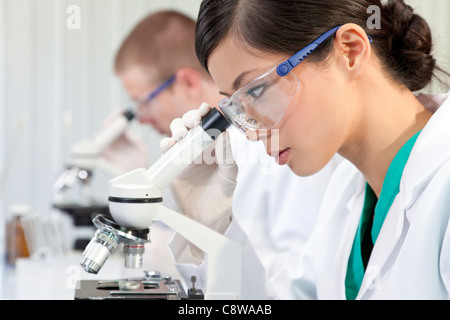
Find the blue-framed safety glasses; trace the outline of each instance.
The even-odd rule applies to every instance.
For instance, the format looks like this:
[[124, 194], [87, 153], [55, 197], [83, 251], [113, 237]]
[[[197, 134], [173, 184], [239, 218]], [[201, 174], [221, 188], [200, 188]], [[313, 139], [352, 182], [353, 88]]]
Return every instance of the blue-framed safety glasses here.
[[173, 84], [176, 78], [176, 75], [174, 75], [165, 81], [160, 85], [145, 98], [138, 102], [140, 106], [141, 105], [146, 105], [152, 101], [155, 98], [163, 91]]
[[229, 98], [220, 101], [218, 105], [223, 114], [227, 117], [230, 122], [244, 133], [248, 130], [254, 131], [264, 129], [272, 129], [279, 123], [292, 99], [299, 87], [300, 83], [296, 76], [290, 71], [297, 66], [321, 44], [336, 32], [340, 26], [337, 26], [322, 35], [310, 44], [295, 54], [291, 57], [263, 75], [257, 78], [238, 90]]

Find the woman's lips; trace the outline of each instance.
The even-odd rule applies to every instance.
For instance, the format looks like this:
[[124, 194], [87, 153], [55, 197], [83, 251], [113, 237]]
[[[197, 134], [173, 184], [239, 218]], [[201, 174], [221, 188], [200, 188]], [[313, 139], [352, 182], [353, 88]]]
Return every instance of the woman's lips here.
[[277, 156], [275, 157], [275, 161], [280, 165], [284, 165], [288, 163], [290, 155], [290, 147], [279, 152]]

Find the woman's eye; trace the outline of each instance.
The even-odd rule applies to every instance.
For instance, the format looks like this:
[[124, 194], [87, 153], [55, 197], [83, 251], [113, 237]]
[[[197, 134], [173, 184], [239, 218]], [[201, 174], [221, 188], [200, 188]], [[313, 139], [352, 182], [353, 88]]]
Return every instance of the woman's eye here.
[[247, 95], [251, 96], [254, 99], [256, 99], [260, 97], [264, 91], [265, 87], [265, 84], [261, 84], [261, 85], [251, 88], [248, 90], [247, 91]]

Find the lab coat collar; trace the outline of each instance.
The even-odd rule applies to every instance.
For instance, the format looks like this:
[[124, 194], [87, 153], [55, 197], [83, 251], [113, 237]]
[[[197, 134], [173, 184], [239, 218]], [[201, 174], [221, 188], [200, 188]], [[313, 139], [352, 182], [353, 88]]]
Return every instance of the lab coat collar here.
[[[413, 217], [409, 215], [411, 211], [409, 210], [426, 187], [436, 171], [437, 171], [446, 159], [450, 159], [450, 148], [447, 147], [450, 143], [450, 128], [448, 125], [450, 118], [450, 94], [433, 96], [429, 95], [423, 95], [418, 97], [425, 106], [434, 113], [432, 117], [419, 136], [413, 148], [408, 161], [404, 169], [400, 185], [400, 191], [398, 197], [392, 205], [393, 212], [403, 212], [406, 214], [388, 214], [386, 218], [372, 253], [368, 267], [358, 297], [359, 299], [367, 297], [367, 293], [373, 292], [376, 288], [382, 275], [385, 274], [390, 267], [387, 263], [394, 252], [404, 233], [405, 225], [409, 225]], [[408, 223], [404, 224], [407, 218]]]
[[[409, 159], [404, 169], [403, 176], [400, 185], [400, 193], [402, 206], [404, 210], [410, 209], [428, 184], [436, 172], [448, 158], [450, 160], [450, 127], [450, 92], [446, 94], [434, 95], [419, 95], [418, 98], [425, 107], [434, 113], [430, 120], [420, 134], [412, 151]], [[407, 215], [408, 221], [413, 218]]]

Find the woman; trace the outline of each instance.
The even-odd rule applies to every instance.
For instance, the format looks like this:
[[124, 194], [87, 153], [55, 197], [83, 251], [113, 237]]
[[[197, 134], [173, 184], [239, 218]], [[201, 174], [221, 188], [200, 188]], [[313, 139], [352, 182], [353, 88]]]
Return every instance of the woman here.
[[[431, 52], [432, 45], [431, 32], [426, 22], [401, 0], [391, 0], [384, 6], [377, 0], [312, 1], [204, 0], [201, 6], [197, 24], [196, 47], [199, 59], [211, 74], [221, 92], [228, 98], [218, 105], [232, 123], [246, 133], [263, 141], [269, 154], [281, 165], [287, 164], [297, 175], [306, 176], [318, 172], [337, 153], [350, 161], [339, 168], [329, 185], [318, 220], [318, 225], [298, 273], [293, 276], [293, 289], [297, 297], [334, 299], [421, 298], [448, 299], [450, 291], [450, 231], [448, 226], [450, 211], [450, 125], [450, 100], [448, 95], [416, 97], [413, 93], [429, 84], [437, 68]], [[368, 8], [374, 5], [380, 8], [381, 29], [367, 29]]]

